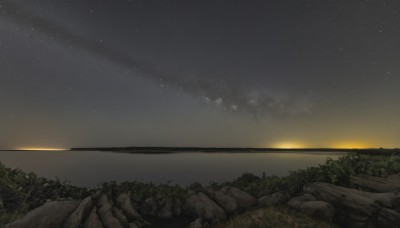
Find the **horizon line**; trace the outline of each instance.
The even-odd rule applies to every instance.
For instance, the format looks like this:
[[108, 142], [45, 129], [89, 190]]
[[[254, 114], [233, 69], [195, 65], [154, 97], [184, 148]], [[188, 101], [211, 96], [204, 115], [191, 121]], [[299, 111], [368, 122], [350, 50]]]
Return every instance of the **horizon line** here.
[[82, 147], [60, 148], [46, 148], [44, 147], [36, 148], [35, 147], [27, 148], [0, 149], [0, 151], [59, 151], [82, 150], [88, 150], [101, 149], [105, 150], [110, 149], [213, 149], [220, 150], [227, 149], [232, 150], [236, 149], [241, 150], [395, 150], [400, 148], [396, 147], [392, 148], [376, 147], [361, 148], [353, 147], [343, 148], [345, 147], [291, 147], [287, 148], [281, 147], [211, 147], [189, 146], [109, 146], [105, 147]]

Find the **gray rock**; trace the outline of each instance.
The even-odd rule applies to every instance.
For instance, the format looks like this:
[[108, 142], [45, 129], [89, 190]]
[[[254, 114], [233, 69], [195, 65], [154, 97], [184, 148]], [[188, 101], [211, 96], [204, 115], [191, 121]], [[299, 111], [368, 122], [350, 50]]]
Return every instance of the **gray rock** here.
[[307, 201], [309, 202], [305, 202], [300, 206], [300, 210], [304, 213], [316, 219], [323, 220], [329, 222], [331, 222], [334, 214], [334, 209], [331, 204], [328, 203], [324, 201]]
[[257, 199], [245, 192], [240, 190], [240, 189], [228, 186], [224, 186], [220, 191], [223, 193], [235, 198], [236, 201], [239, 208], [242, 209], [246, 209], [255, 205], [256, 203], [257, 205]]
[[382, 193], [389, 192], [393, 192], [399, 190], [400, 190], [400, 174], [394, 174], [387, 177], [388, 178], [376, 177], [367, 175], [355, 176], [351, 176], [350, 179], [351, 183], [357, 186], [370, 191]]
[[116, 200], [116, 204], [123, 212], [128, 220], [128, 221], [132, 221], [141, 218], [141, 217], [133, 206], [131, 200], [130, 193], [123, 193], [119, 195]]
[[90, 213], [94, 203], [91, 197], [88, 197], [81, 201], [81, 202], [71, 215], [69, 217], [65, 224], [64, 223], [64, 228], [78, 228], [84, 220], [89, 214]]
[[13, 223], [6, 226], [8, 228], [39, 228], [37, 227], [44, 228], [62, 228], [65, 222], [78, 205], [80, 201], [53, 201], [44, 204], [40, 207], [33, 210], [26, 215], [22, 218]]
[[316, 199], [317, 198], [310, 194], [303, 194], [305, 195], [298, 196], [293, 198], [288, 201], [288, 207], [296, 210], [300, 210], [301, 205], [306, 202], [311, 201], [315, 201]]
[[380, 227], [384, 227], [391, 228], [400, 227], [400, 214], [397, 212], [393, 210], [385, 208], [384, 208], [379, 212], [378, 217], [378, 223]]
[[235, 198], [224, 193], [220, 191], [216, 191], [212, 189], [205, 189], [203, 192], [213, 200], [220, 206], [224, 209], [227, 214], [231, 214], [235, 212], [238, 208], [238, 206]]
[[97, 214], [97, 208], [98, 207], [94, 206], [88, 217], [84, 223], [84, 228], [101, 228], [103, 227], [101, 222]]
[[198, 217], [206, 221], [210, 221], [213, 224], [225, 221], [226, 219], [226, 215], [224, 210], [216, 203], [212, 200], [205, 194], [201, 192], [200, 192], [195, 195], [191, 195], [187, 200], [183, 206], [183, 212], [187, 215], [195, 217]]
[[313, 195], [309, 194], [305, 194], [300, 196], [290, 199], [288, 203], [288, 207], [302, 212], [314, 218], [330, 222], [332, 220], [334, 213], [334, 209], [331, 204], [328, 203], [323, 201], [317, 201], [315, 197]]
[[125, 228], [128, 224], [128, 220], [121, 210], [115, 207], [113, 207], [112, 210], [114, 216]]
[[203, 220], [200, 218], [196, 219], [194, 222], [190, 223], [190, 224], [189, 228], [203, 228]]
[[[340, 224], [345, 224], [350, 227], [367, 227], [376, 226], [381, 227], [380, 223], [385, 224], [386, 222], [382, 220], [389, 217], [381, 215], [381, 220], [376, 221], [376, 216], [384, 207], [397, 208], [400, 202], [400, 194], [396, 193], [372, 193], [333, 185], [326, 183], [315, 182], [317, 183], [310, 183], [305, 185], [303, 189], [306, 192], [312, 194], [321, 200], [330, 203], [335, 209], [335, 218], [338, 218], [336, 222]], [[374, 223], [378, 222], [378, 224]]]
[[99, 207], [98, 210], [98, 214], [105, 228], [123, 228], [123, 226], [119, 221], [117, 218], [115, 218], [112, 212], [112, 209], [113, 207], [109, 202], [107, 197], [104, 193], [100, 198], [98, 202]]
[[100, 207], [106, 204], [109, 204], [110, 202], [109, 203], [108, 198], [106, 194], [102, 194], [97, 201], [97, 206]]
[[271, 207], [280, 205], [284, 204], [288, 201], [288, 197], [283, 193], [281, 192], [277, 192], [270, 195], [264, 196], [259, 199], [258, 200], [258, 205], [261, 207]]
[[227, 214], [231, 214], [235, 212], [238, 208], [238, 206], [237, 202], [235, 198], [220, 191], [215, 191], [215, 196], [214, 200], [224, 209]]

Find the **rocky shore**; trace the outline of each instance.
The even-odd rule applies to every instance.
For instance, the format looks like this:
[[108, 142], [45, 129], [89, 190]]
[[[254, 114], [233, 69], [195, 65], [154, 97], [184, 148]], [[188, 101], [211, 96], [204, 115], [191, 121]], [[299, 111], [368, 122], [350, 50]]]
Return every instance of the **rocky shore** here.
[[[400, 160], [394, 157], [360, 156], [344, 156], [337, 161], [329, 161], [325, 164], [320, 166], [301, 171], [297, 171], [285, 178], [271, 177], [265, 177], [261, 178], [247, 174], [229, 183], [215, 184], [205, 187], [195, 184], [187, 188], [165, 185], [156, 186], [137, 183], [108, 183], [93, 191], [88, 191], [88, 195], [81, 198], [57, 199], [49, 200], [41, 206], [35, 208], [19, 219], [6, 225], [7, 228], [28, 228], [32, 227], [54, 228], [59, 227], [68, 228], [79, 227], [90, 228], [94, 227], [115, 228], [160, 227], [180, 227], [201, 228], [218, 226], [222, 228], [227, 221], [232, 223], [238, 215], [244, 212], [248, 213], [259, 208], [286, 208], [290, 211], [303, 214], [316, 222], [321, 221], [331, 227], [400, 227]], [[314, 227], [301, 224], [297, 224], [301, 227]]]

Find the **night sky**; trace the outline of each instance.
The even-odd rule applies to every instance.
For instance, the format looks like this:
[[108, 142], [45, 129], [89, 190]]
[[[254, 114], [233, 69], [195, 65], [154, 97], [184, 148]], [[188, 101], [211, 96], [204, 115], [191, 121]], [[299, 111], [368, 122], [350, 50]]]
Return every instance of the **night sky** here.
[[400, 147], [400, 0], [151, 0], [0, 0], [0, 148], [47, 147], [63, 148], [93, 146], [162, 146], [252, 147]]

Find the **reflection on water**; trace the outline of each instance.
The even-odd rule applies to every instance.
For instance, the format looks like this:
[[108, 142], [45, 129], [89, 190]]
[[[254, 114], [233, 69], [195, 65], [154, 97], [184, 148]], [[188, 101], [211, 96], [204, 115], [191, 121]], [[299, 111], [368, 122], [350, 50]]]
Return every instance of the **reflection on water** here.
[[295, 170], [324, 163], [328, 157], [336, 159], [344, 153], [320, 152], [287, 152], [265, 153], [186, 153], [164, 154], [134, 154], [88, 151], [1, 151], [0, 160], [5, 166], [13, 168], [20, 168], [24, 171], [34, 172], [40, 176], [51, 178], [57, 177], [61, 180], [70, 180], [72, 184], [83, 186], [95, 186], [99, 183], [106, 181], [132, 181], [136, 180], [142, 182], [165, 183], [171, 180], [173, 184], [187, 185], [196, 181], [207, 184], [211, 181], [219, 182], [231, 180], [245, 172], [249, 172], [260, 176], [264, 172], [268, 175], [287, 175], [289, 170]]

